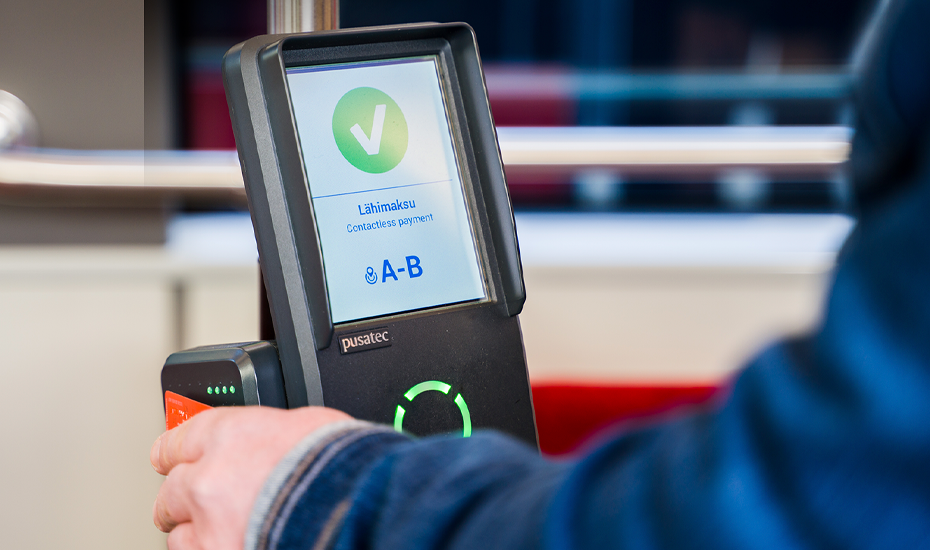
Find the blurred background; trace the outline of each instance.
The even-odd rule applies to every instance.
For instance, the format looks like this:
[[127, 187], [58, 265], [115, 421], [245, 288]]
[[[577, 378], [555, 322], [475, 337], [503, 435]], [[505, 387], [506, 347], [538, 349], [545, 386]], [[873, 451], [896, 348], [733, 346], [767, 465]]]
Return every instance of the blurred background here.
[[[466, 21], [476, 29], [516, 217], [528, 297], [521, 319], [542, 447], [549, 454], [566, 453], [611, 419], [635, 418], [711, 399], [748, 357], [774, 339], [816, 324], [836, 254], [854, 223], [854, 202], [844, 170], [854, 121], [848, 104], [850, 51], [872, 8], [873, 0], [544, 0], [398, 1], [344, 0], [340, 5], [342, 27], [426, 21]], [[152, 527], [150, 511], [160, 480], [147, 463], [149, 447], [164, 425], [158, 372], [170, 352], [199, 345], [255, 340], [258, 336], [258, 261], [220, 75], [221, 57], [231, 45], [267, 30], [265, 0], [87, 0], [83, 2], [6, 0], [0, 6], [0, 220], [0, 366], [6, 384], [0, 433], [0, 526], [4, 548], [163, 548], [165, 538]]]

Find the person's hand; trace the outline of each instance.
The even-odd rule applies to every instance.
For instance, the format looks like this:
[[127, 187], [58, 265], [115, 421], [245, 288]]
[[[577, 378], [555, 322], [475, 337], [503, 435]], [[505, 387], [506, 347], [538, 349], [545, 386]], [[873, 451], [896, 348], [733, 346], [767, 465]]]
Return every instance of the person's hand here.
[[156, 471], [167, 476], [158, 494], [153, 510], [154, 522], [159, 529], [168, 533], [168, 547], [172, 550], [205, 549], [241, 549], [244, 545], [245, 532], [252, 506], [267, 476], [288, 451], [308, 434], [330, 423], [352, 419], [348, 415], [336, 410], [319, 407], [308, 407], [288, 411], [261, 407], [229, 407], [204, 411], [180, 426], [162, 434], [155, 442], [151, 451], [151, 462]]

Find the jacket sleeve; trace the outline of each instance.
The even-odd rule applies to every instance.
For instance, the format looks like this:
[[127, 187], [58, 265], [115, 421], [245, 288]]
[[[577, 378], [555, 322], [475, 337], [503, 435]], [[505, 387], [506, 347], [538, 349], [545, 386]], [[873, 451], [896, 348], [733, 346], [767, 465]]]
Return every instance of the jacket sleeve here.
[[822, 325], [811, 335], [775, 345], [760, 355], [735, 379], [728, 398], [717, 406], [667, 424], [619, 430], [576, 461], [552, 461], [501, 435], [480, 432], [470, 439], [437, 437], [414, 441], [375, 424], [351, 423], [313, 436], [280, 466], [265, 507], [256, 506], [249, 549], [360, 549], [383, 550], [463, 549], [738, 548], [930, 548], [930, 198], [930, 179], [925, 178], [865, 214], [841, 255]]

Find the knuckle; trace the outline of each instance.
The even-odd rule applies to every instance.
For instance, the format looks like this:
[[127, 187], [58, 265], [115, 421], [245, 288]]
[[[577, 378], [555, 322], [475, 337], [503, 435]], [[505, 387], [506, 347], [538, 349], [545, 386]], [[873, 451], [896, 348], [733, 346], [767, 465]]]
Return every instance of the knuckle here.
[[190, 497], [193, 505], [198, 508], [203, 509], [209, 509], [213, 503], [215, 505], [218, 492], [218, 484], [214, 476], [209, 473], [209, 469], [190, 480], [189, 485]]

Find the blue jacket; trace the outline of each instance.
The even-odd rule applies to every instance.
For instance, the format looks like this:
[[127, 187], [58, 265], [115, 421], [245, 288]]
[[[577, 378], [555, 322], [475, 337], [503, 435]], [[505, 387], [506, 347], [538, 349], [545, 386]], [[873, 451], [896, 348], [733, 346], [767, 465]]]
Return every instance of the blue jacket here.
[[[497, 433], [479, 433], [469, 439], [435, 437], [415, 441], [386, 428], [360, 422], [337, 425], [311, 435], [285, 458], [269, 479], [255, 506], [246, 540], [248, 549], [484, 550], [625, 548], [779, 549], [794, 548], [930, 549], [930, 150], [925, 131], [915, 131], [907, 107], [891, 95], [906, 123], [892, 136], [903, 141], [892, 158], [872, 162], [857, 227], [841, 253], [822, 324], [808, 336], [780, 343], [764, 351], [739, 374], [725, 402], [669, 424], [619, 430], [576, 461], [552, 461]], [[930, 42], [920, 30], [924, 54], [914, 78], [924, 78], [924, 94], [911, 94], [919, 116], [930, 103]], [[909, 2], [928, 25], [910, 25], [921, 30], [930, 27], [928, 0]], [[864, 129], [860, 137], [881, 136], [881, 131]], [[881, 162], [894, 166], [882, 174]]]

